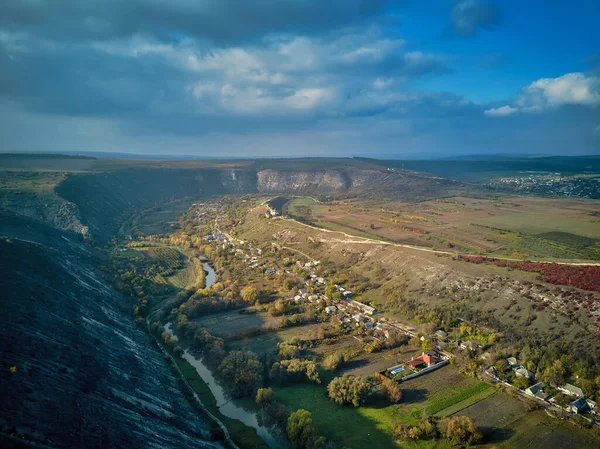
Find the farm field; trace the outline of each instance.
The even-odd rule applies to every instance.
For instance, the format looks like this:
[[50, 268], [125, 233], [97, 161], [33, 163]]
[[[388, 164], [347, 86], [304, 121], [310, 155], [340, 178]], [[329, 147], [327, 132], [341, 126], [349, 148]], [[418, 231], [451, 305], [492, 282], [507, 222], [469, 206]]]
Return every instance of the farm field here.
[[385, 240], [443, 250], [472, 254], [481, 254], [520, 258], [528, 258], [570, 260], [600, 260], [600, 229], [598, 215], [600, 208], [594, 200], [521, 197], [492, 198], [488, 199], [458, 197], [414, 203], [388, 201], [358, 200], [334, 201], [328, 204], [318, 203], [310, 198], [296, 198], [289, 201], [286, 206], [289, 215], [302, 221], [317, 226], [358, 236]]
[[[460, 374], [451, 367], [446, 367], [402, 384], [403, 396], [400, 404], [392, 405], [383, 400], [376, 400], [360, 408], [337, 406], [327, 398], [325, 386], [304, 384], [275, 388], [276, 399], [291, 408], [304, 408], [312, 413], [314, 423], [321, 433], [337, 440], [340, 444], [349, 447], [367, 447], [440, 448], [451, 447], [446, 441], [421, 440], [416, 442], [404, 441], [395, 444], [391, 433], [393, 424], [399, 422], [408, 425], [418, 424], [421, 416], [425, 414], [442, 418], [458, 414], [472, 417], [476, 425], [482, 427], [485, 434], [493, 438], [485, 443], [491, 443], [505, 447], [517, 447], [514, 443], [522, 443], [525, 439], [513, 440], [534, 435], [538, 432], [545, 432], [548, 427], [559, 428], [543, 412], [529, 415], [521, 401], [511, 397], [487, 384]], [[565, 427], [564, 436], [574, 442], [585, 443], [589, 437]], [[530, 417], [527, 426], [514, 427], [525, 416]]]
[[475, 379], [463, 376], [450, 367], [445, 367], [437, 371], [402, 384], [403, 396], [400, 404], [392, 405], [383, 400], [375, 401], [359, 408], [337, 406], [328, 399], [325, 386], [316, 385], [297, 385], [275, 389], [276, 398], [291, 408], [304, 408], [312, 413], [314, 423], [321, 433], [336, 439], [339, 443], [348, 447], [366, 447], [439, 448], [452, 447], [445, 441], [403, 441], [396, 445], [391, 434], [393, 423], [400, 422], [407, 425], [418, 424], [420, 417], [424, 414], [441, 418], [457, 415], [471, 416], [476, 426], [480, 427], [486, 438], [486, 447], [496, 446], [510, 448], [526, 446], [531, 448], [562, 447], [593, 448], [596, 441], [584, 431], [573, 426], [561, 424], [541, 411], [528, 412], [524, 402]]
[[182, 199], [151, 208], [136, 215], [132, 221], [132, 227], [136, 228], [142, 235], [153, 235], [166, 233], [172, 231], [173, 227], [177, 225], [179, 216], [183, 213], [194, 203], [194, 199]]
[[487, 444], [501, 444], [501, 447], [521, 447], [525, 445], [532, 448], [544, 448], [555, 447], [568, 448], [572, 447], [583, 448], [592, 448], [597, 447], [597, 442], [590, 436], [579, 428], [568, 424], [560, 423], [554, 418], [549, 417], [543, 410], [527, 411], [521, 401], [502, 393], [497, 393], [462, 410], [459, 414], [471, 417], [476, 425], [480, 426], [487, 436]]
[[197, 319], [193, 320], [195, 324], [208, 330], [212, 334], [227, 339], [235, 338], [242, 335], [266, 329], [276, 329], [281, 319], [282, 318], [270, 316], [267, 312], [249, 313], [240, 313], [240, 309], [226, 312], [207, 315]]
[[236, 338], [227, 342], [228, 349], [247, 349], [259, 354], [273, 353], [277, 351], [277, 344], [284, 341], [288, 341], [294, 338], [306, 337], [310, 332], [317, 332], [321, 325], [319, 324], [305, 324], [307, 325], [295, 326], [287, 329], [275, 330], [250, 337]]
[[162, 273], [156, 276], [156, 282], [166, 284], [170, 284], [179, 289], [183, 289], [193, 285], [197, 280], [197, 274], [194, 265], [188, 260], [188, 256], [178, 249], [174, 247], [164, 246], [154, 246], [148, 247], [124, 248], [117, 253], [117, 257], [122, 258], [142, 258], [159, 264], [163, 269]]

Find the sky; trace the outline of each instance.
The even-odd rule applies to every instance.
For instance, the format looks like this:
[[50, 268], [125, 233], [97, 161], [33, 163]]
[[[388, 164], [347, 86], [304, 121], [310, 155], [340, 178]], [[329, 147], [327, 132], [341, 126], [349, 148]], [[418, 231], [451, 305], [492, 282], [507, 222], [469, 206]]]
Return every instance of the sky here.
[[218, 157], [358, 156], [379, 157], [440, 157], [471, 154], [569, 155], [600, 154], [600, 2], [596, 0], [402, 0], [44, 0], [3, 0], [0, 10], [0, 151], [83, 151]]

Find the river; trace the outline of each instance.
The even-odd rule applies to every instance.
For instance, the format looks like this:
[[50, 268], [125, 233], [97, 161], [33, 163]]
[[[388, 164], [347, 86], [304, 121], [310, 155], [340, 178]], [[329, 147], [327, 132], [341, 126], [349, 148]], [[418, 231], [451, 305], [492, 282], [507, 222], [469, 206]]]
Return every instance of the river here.
[[199, 258], [202, 263], [204, 269], [206, 273], [205, 280], [205, 288], [209, 288], [216, 283], [216, 272], [208, 262], [208, 260], [204, 256], [200, 256]]
[[[182, 357], [195, 368], [198, 374], [208, 386], [216, 401], [217, 406], [221, 414], [229, 418], [236, 419], [240, 421], [249, 427], [256, 429], [257, 433], [271, 449], [279, 448], [286, 445], [271, 434], [267, 428], [259, 424], [256, 413], [251, 412], [235, 404], [233, 400], [229, 399], [224, 389], [218, 383], [209, 368], [203, 363], [202, 359], [195, 357], [186, 348], [183, 353]], [[216, 273], [205, 258], [199, 257], [207, 274], [205, 283], [207, 289], [216, 282]], [[165, 324], [165, 329], [172, 339], [179, 340], [172, 330], [172, 323]]]

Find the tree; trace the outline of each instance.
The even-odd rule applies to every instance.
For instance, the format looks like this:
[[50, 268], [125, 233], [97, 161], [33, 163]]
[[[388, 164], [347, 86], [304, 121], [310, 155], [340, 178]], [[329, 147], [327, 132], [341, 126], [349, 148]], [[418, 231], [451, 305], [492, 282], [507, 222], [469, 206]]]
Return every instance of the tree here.
[[317, 438], [316, 430], [312, 422], [312, 417], [311, 413], [303, 409], [299, 409], [291, 414], [287, 423], [287, 434], [293, 449], [312, 449], [315, 445]]
[[255, 400], [257, 404], [264, 408], [273, 401], [273, 392], [271, 388], [260, 388], [257, 392]]
[[263, 370], [262, 364], [254, 353], [250, 351], [239, 350], [232, 351], [224, 358], [219, 367], [220, 374], [231, 384], [231, 392], [234, 397], [242, 397], [250, 395], [261, 385]]
[[250, 286], [245, 286], [241, 291], [241, 296], [244, 301], [248, 303], [255, 303], [258, 297], [258, 293], [256, 289], [254, 287]]
[[446, 438], [455, 444], [463, 444], [467, 443], [470, 444], [475, 443], [481, 440], [482, 436], [478, 431], [469, 417], [465, 416], [457, 416], [447, 421], [445, 433]]
[[514, 386], [522, 390], [523, 390], [529, 387], [530, 385], [529, 379], [526, 377], [521, 376], [517, 376], [513, 382]]
[[568, 406], [570, 402], [571, 402], [569, 397], [562, 393], [558, 393], [554, 398], [554, 402], [563, 408]]
[[382, 382], [383, 387], [387, 398], [391, 403], [398, 403], [401, 399], [402, 395], [402, 391], [399, 384], [391, 379], [385, 378]]
[[365, 403], [371, 391], [371, 387], [366, 378], [349, 375], [346, 375], [334, 378], [328, 386], [328, 393], [331, 400], [340, 405], [347, 404], [353, 404], [356, 408]]
[[559, 360], [555, 360], [551, 367], [547, 368], [544, 373], [544, 379], [545, 381], [557, 386], [561, 386], [565, 384], [565, 379], [566, 371], [561, 361]]
[[340, 366], [346, 361], [343, 351], [335, 351], [327, 356], [323, 361], [323, 365], [326, 369], [331, 370], [336, 370]]

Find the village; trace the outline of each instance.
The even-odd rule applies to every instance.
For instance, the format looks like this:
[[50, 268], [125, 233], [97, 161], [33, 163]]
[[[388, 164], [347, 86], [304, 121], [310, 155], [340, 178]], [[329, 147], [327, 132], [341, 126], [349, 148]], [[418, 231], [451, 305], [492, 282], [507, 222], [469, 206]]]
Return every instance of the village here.
[[[381, 314], [371, 305], [356, 300], [353, 292], [342, 285], [332, 283], [319, 272], [320, 260], [301, 261], [296, 259], [293, 265], [305, 278], [304, 285], [294, 295], [283, 299], [298, 305], [311, 306], [340, 323], [343, 328], [355, 330], [354, 338], [360, 338], [365, 342], [382, 342], [400, 334], [423, 343], [422, 355], [403, 360], [375, 373], [377, 377], [390, 379], [399, 383], [425, 375], [454, 362], [455, 354], [466, 354], [477, 362], [477, 376], [488, 383], [502, 386], [547, 409], [581, 416], [590, 423], [595, 423], [597, 414], [596, 403], [584, 395], [582, 389], [568, 383], [561, 385], [536, 381], [534, 374], [513, 357], [491, 361], [489, 351], [473, 340], [452, 339], [444, 329], [437, 329], [425, 335], [412, 326]], [[237, 239], [217, 228], [205, 236], [205, 240], [226, 250], [245, 261], [249, 268], [260, 271], [266, 276], [291, 275], [290, 267], [284, 267], [279, 263], [277, 254], [283, 247], [273, 241], [267, 257], [265, 248], [260, 248], [258, 244]], [[216, 212], [214, 207], [209, 211], [198, 212], [201, 220], [208, 223], [207, 217]], [[270, 218], [279, 216], [278, 211], [269, 206], [265, 216]]]

